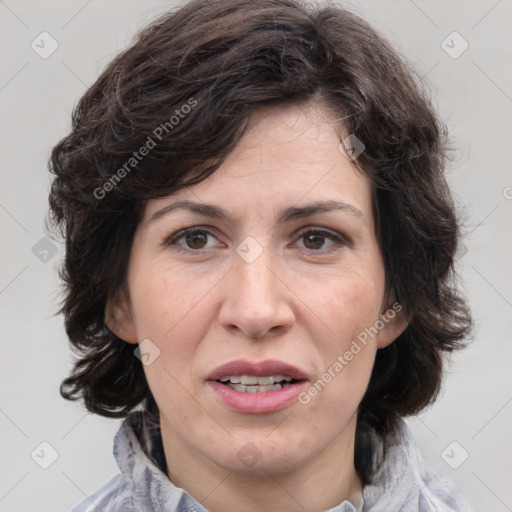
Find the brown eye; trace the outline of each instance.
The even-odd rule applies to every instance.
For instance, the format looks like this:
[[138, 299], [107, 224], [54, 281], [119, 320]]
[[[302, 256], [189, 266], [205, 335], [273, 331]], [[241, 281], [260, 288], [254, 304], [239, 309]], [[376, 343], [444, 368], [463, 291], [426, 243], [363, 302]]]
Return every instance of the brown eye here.
[[203, 231], [195, 231], [197, 232], [187, 233], [184, 238], [186, 243], [189, 248], [194, 249], [202, 249], [207, 245], [208, 241], [208, 234]]
[[299, 244], [301, 248], [317, 252], [333, 250], [345, 244], [345, 239], [341, 236], [332, 232], [324, 230], [315, 229], [313, 230], [304, 231], [299, 238]]
[[304, 244], [306, 248], [311, 249], [321, 249], [323, 245], [325, 242], [325, 236], [320, 234], [308, 234], [303, 236]]
[[222, 245], [210, 231], [200, 228], [187, 228], [176, 233], [167, 239], [166, 245], [171, 246], [176, 246], [179, 250], [183, 250], [191, 252], [195, 251], [197, 252], [214, 248]]

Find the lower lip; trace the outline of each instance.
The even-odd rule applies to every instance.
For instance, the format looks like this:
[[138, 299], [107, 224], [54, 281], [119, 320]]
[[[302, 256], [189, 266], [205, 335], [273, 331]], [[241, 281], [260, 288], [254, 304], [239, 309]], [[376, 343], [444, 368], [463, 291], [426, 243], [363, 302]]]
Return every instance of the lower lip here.
[[274, 412], [282, 409], [296, 401], [299, 395], [306, 385], [308, 381], [302, 381], [294, 383], [284, 387], [279, 390], [255, 393], [248, 393], [237, 391], [217, 381], [207, 381], [221, 402], [230, 408], [240, 412], [249, 413], [261, 413]]

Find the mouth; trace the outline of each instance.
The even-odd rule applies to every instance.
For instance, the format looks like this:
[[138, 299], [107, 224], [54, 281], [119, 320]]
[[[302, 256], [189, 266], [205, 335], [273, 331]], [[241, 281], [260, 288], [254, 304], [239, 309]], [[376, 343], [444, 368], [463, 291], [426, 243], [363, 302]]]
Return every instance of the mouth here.
[[238, 360], [220, 366], [209, 375], [207, 380], [216, 397], [223, 405], [242, 413], [257, 413], [274, 412], [286, 407], [295, 401], [308, 382], [307, 374], [298, 368], [277, 360], [267, 360], [259, 362], [254, 362], [243, 360]]
[[237, 376], [231, 375], [222, 377], [217, 381], [236, 391], [247, 393], [260, 393], [280, 390], [287, 386], [292, 385], [298, 381], [289, 376], [277, 375], [262, 376], [246, 375]]

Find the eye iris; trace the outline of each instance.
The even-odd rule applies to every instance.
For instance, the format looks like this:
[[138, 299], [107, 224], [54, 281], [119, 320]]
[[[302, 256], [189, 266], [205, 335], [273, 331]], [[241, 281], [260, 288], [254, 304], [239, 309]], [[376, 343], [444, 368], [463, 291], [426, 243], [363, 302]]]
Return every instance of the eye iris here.
[[320, 234], [310, 234], [304, 236], [304, 242], [306, 247], [310, 249], [317, 249], [321, 248], [324, 243], [325, 239], [325, 236]]
[[190, 233], [185, 236], [185, 240], [187, 244], [190, 248], [196, 249], [200, 249], [204, 247], [207, 243], [207, 235], [202, 232], [193, 232], [195, 233]]

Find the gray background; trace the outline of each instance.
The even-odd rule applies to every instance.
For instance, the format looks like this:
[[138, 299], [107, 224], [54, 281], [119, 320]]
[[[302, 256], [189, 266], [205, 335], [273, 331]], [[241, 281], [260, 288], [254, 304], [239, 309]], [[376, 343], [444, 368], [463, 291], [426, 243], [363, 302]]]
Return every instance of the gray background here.
[[[88, 415], [80, 404], [68, 403], [59, 397], [58, 384], [69, 372], [71, 361], [61, 317], [55, 315], [59, 298], [57, 270], [63, 249], [45, 239], [44, 224], [49, 177], [46, 167], [50, 149], [68, 131], [72, 107], [112, 57], [127, 44], [138, 29], [173, 4], [156, 0], [132, 1], [44, 1], [0, 0], [0, 56], [1, 160], [0, 220], [3, 240], [0, 273], [1, 340], [0, 387], [0, 511], [66, 511], [104, 484], [118, 470], [111, 453], [113, 436], [120, 422]], [[512, 389], [510, 375], [512, 348], [510, 337], [512, 312], [510, 215], [512, 208], [511, 141], [512, 87], [512, 1], [411, 0], [371, 1], [349, 3], [351, 8], [381, 29], [411, 62], [432, 88], [434, 99], [450, 128], [457, 156], [447, 174], [467, 225], [466, 249], [459, 266], [477, 325], [472, 345], [451, 363], [442, 396], [433, 407], [410, 423], [426, 458], [456, 480], [465, 490], [476, 510], [512, 512], [511, 459]], [[42, 31], [48, 32], [59, 45], [55, 52], [44, 59], [30, 46], [33, 40], [41, 52], [50, 50], [52, 42]], [[470, 47], [460, 56], [466, 40]]]

